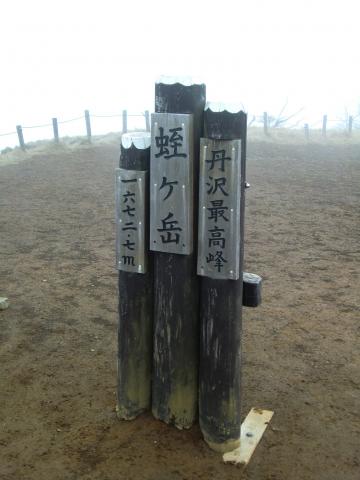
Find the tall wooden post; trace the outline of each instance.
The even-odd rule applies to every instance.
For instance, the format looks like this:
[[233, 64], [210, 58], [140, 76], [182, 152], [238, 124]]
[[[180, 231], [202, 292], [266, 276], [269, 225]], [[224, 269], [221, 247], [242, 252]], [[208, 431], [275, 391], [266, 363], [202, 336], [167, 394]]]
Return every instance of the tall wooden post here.
[[326, 137], [327, 131], [327, 115], [325, 115], [323, 116], [322, 129], [322, 136], [325, 137]]
[[150, 131], [150, 115], [148, 110], [146, 110], [145, 113], [145, 117], [146, 131]]
[[128, 131], [127, 122], [127, 110], [123, 110], [122, 113], [122, 133], [126, 133]]
[[[181, 171], [189, 166], [189, 155], [193, 159], [190, 163], [189, 180], [185, 184], [177, 178], [169, 178], [165, 172], [161, 176], [161, 169], [158, 170], [161, 185], [151, 179], [151, 187], [160, 202], [157, 207], [164, 205], [163, 200], [173, 200], [167, 197], [172, 193], [177, 199], [176, 210], [183, 219], [182, 226], [188, 234], [187, 242], [181, 240], [179, 245], [171, 244], [175, 247], [184, 248], [183, 253], [166, 253], [162, 250], [154, 252], [154, 344], [152, 412], [155, 417], [180, 428], [189, 428], [197, 417], [198, 403], [198, 356], [199, 352], [198, 291], [198, 279], [196, 272], [197, 227], [198, 167], [199, 142], [203, 127], [203, 116], [206, 88], [204, 84], [183, 84], [175, 80], [172, 84], [160, 80], [155, 86], [155, 111], [159, 114], [192, 114], [191, 118], [186, 116], [174, 117], [171, 121], [178, 122], [177, 126], [167, 124], [167, 128], [159, 127], [158, 121], [153, 118], [152, 131], [152, 170], [155, 165], [155, 161], [167, 151], [167, 163], [176, 157], [179, 162], [178, 166]], [[169, 214], [163, 217], [151, 231], [158, 231], [163, 241], [176, 240], [185, 232], [178, 226], [180, 221], [169, 207]], [[184, 153], [185, 148], [189, 149], [193, 142], [193, 151]], [[166, 239], [165, 230], [167, 226], [169, 235]], [[154, 213], [159, 212], [158, 207], [153, 208]], [[151, 248], [157, 245], [153, 239]]]
[[306, 140], [309, 141], [310, 136], [309, 131], [309, 125], [306, 123], [304, 126], [304, 131]]
[[198, 272], [201, 277], [200, 312], [200, 364], [199, 387], [199, 414], [200, 426], [205, 440], [213, 450], [224, 452], [232, 450], [238, 446], [240, 441], [241, 411], [241, 350], [243, 278], [245, 188], [246, 184], [246, 149], [247, 115], [241, 111], [234, 113], [212, 107], [205, 110], [205, 138], [201, 139], [200, 166], [199, 235]]
[[58, 124], [57, 118], [52, 118], [53, 131], [54, 135], [54, 139], [55, 143], [59, 143], [59, 139]]
[[151, 407], [151, 373], [153, 342], [153, 277], [151, 256], [148, 251], [149, 229], [149, 204], [148, 193], [150, 149], [150, 135], [147, 131], [123, 135], [121, 142], [120, 168], [116, 172], [117, 250], [117, 266], [119, 270], [119, 315], [118, 338], [118, 396], [117, 411], [119, 418], [129, 420], [134, 418], [142, 412]]
[[268, 135], [268, 116], [267, 112], [264, 112], [263, 115], [264, 130], [264, 134], [267, 135]]
[[25, 144], [23, 134], [22, 127], [19, 125], [16, 126], [16, 127], [19, 143], [21, 149], [25, 151]]
[[91, 142], [91, 135], [92, 135], [91, 131], [90, 114], [88, 110], [85, 110], [85, 114], [86, 132], [88, 141]]

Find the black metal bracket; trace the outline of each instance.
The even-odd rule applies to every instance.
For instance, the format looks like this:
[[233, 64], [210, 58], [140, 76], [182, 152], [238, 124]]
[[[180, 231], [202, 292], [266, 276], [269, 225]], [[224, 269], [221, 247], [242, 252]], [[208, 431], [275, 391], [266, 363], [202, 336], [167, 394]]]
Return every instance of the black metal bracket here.
[[261, 303], [262, 278], [258, 275], [251, 273], [243, 272], [243, 298], [242, 302], [243, 306], [250, 307], [258, 307]]

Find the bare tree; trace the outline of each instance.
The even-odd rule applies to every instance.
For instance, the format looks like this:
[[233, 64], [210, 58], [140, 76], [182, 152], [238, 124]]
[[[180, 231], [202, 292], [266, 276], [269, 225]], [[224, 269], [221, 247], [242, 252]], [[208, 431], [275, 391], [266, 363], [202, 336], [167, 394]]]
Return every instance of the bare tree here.
[[248, 123], [247, 127], [248, 126], [249, 127], [256, 121], [256, 117], [254, 114], [251, 119], [251, 121], [249, 118]]
[[352, 125], [352, 128], [360, 128], [360, 102], [357, 106], [357, 108], [353, 110], [353, 114], [351, 114], [347, 106], [345, 106], [342, 115], [338, 116], [337, 118], [337, 122], [336, 126], [339, 128], [346, 130], [349, 130], [350, 124]]
[[[295, 118], [304, 110], [304, 106], [295, 112], [291, 114], [287, 112], [288, 106], [288, 100], [287, 98], [279, 112], [276, 116], [268, 116], [268, 124], [269, 128], [275, 128], [284, 127], [293, 128], [297, 126], [304, 121], [302, 118]], [[295, 123], [291, 125], [287, 125], [290, 120], [295, 120]]]

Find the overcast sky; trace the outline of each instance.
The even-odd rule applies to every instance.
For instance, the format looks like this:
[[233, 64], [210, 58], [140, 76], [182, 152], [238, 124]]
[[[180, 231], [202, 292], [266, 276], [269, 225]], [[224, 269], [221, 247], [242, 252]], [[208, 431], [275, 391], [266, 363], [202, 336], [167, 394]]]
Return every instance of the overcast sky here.
[[305, 106], [304, 115], [311, 119], [324, 113], [337, 114], [347, 107], [355, 111], [360, 103], [359, 0], [290, 0], [206, 1], [134, 0], [126, 2], [118, 0], [87, 1], [77, 0], [2, 0], [0, 38], [1, 52], [0, 133], [18, 123], [29, 124], [40, 123], [54, 116], [65, 119], [81, 114], [85, 108], [98, 113], [115, 113], [124, 108], [134, 112], [153, 107], [153, 87], [155, 78], [161, 74], [184, 74], [197, 76], [206, 83], [208, 99], [236, 103], [242, 102], [250, 114], [264, 112], [276, 113], [288, 98], [289, 113]]

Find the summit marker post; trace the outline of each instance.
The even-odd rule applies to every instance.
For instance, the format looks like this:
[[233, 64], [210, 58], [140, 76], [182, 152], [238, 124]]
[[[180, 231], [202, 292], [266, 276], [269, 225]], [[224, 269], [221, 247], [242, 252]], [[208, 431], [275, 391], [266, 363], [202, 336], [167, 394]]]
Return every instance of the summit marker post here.
[[153, 339], [153, 276], [151, 255], [148, 251], [149, 227], [149, 207], [148, 194], [150, 147], [150, 135], [147, 131], [122, 134], [121, 143], [120, 168], [116, 169], [116, 226], [117, 230], [116, 241], [119, 297], [118, 352], [118, 390], [117, 413], [119, 418], [130, 420], [151, 407], [151, 374]]
[[198, 260], [198, 273], [201, 277], [200, 300], [200, 364], [199, 387], [199, 414], [200, 426], [205, 440], [212, 449], [223, 452], [230, 451], [239, 446], [241, 419], [241, 352], [243, 285], [244, 223], [246, 176], [246, 143], [247, 115], [241, 111], [231, 112], [215, 105], [210, 105], [205, 111], [205, 138], [201, 138], [200, 155], [199, 239]]
[[198, 278], [196, 274], [198, 179], [198, 165], [199, 143], [202, 132], [205, 101], [205, 85], [178, 79], [162, 79], [155, 84], [155, 113], [152, 118], [151, 176], [150, 180], [151, 224], [150, 248], [154, 250], [154, 342], [152, 408], [153, 415], [164, 422], [173, 424], [179, 428], [189, 428], [197, 418], [198, 402], [198, 361], [199, 349]]

